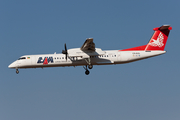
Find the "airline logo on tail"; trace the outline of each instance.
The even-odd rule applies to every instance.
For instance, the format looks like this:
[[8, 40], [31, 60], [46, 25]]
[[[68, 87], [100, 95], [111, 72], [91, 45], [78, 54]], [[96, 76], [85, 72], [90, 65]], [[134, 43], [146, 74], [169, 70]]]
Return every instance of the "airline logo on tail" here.
[[170, 25], [163, 25], [163, 26], [152, 29], [155, 31], [148, 44], [146, 45], [136, 47], [127, 49], [119, 50], [122, 51], [148, 51], [159, 50], [164, 51], [165, 46], [167, 41], [170, 30], [172, 30], [172, 26], [171, 28]]
[[164, 42], [164, 37], [162, 33], [160, 32], [159, 36], [158, 36], [157, 40], [153, 39], [151, 40], [152, 42], [148, 44], [155, 47], [158, 47], [156, 46], [160, 47], [164, 46], [163, 40]]

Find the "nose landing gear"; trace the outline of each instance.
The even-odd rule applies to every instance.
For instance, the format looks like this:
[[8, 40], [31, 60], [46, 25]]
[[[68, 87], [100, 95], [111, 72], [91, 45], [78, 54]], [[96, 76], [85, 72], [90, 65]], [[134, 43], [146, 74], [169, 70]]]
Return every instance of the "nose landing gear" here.
[[16, 68], [16, 74], [20, 73], [19, 72], [18, 68], [17, 70]]

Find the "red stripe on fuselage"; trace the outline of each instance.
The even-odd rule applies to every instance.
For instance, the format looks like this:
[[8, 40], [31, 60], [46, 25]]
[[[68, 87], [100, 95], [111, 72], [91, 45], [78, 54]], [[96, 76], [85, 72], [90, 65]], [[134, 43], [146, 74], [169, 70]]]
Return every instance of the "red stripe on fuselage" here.
[[118, 51], [144, 51], [147, 45], [142, 45], [144, 46], [140, 46], [126, 49], [120, 50]]

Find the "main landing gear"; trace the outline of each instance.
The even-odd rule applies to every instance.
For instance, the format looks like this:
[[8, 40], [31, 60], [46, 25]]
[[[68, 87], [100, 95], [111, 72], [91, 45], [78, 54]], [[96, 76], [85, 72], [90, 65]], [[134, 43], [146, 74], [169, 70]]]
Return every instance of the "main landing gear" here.
[[20, 73], [19, 72], [18, 68], [17, 70], [16, 68], [16, 74]]
[[[90, 69], [94, 68], [93, 67], [92, 63], [91, 65], [91, 60], [92, 59], [88, 58], [84, 60], [87, 62], [89, 70]], [[86, 75], [89, 75], [90, 71], [87, 69], [87, 65], [85, 66], [83, 66], [86, 71], [85, 72]]]
[[[87, 75], [89, 75], [90, 71], [87, 69], [87, 65], [82, 67], [86, 70], [85, 73]], [[91, 69], [93, 68], [93, 65], [89, 65], [88, 68]]]
[[93, 67], [93, 65], [91, 64], [87, 66], [89, 67], [87, 68], [92, 69]]

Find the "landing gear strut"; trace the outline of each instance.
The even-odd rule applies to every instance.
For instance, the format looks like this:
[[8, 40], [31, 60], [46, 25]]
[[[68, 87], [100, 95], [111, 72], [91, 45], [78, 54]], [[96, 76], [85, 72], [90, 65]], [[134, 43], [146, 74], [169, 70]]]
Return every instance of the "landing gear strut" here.
[[[89, 70], [90, 69], [94, 68], [93, 67], [92, 63], [91, 65], [91, 60], [92, 59], [88, 58], [84, 60], [87, 62]], [[85, 73], [87, 75], [89, 75], [90, 71], [87, 69], [87, 65], [83, 68], [86, 70]]]
[[91, 60], [92, 59], [88, 58], [84, 60], [87, 62], [89, 70], [90, 69], [94, 68], [93, 67], [92, 63], [91, 65]]
[[84, 68], [84, 66], [82, 67], [86, 70], [85, 73], [87, 75], [89, 75], [90, 72], [87, 68], [87, 64]]
[[17, 68], [16, 71], [17, 75], [19, 72], [19, 70]]

